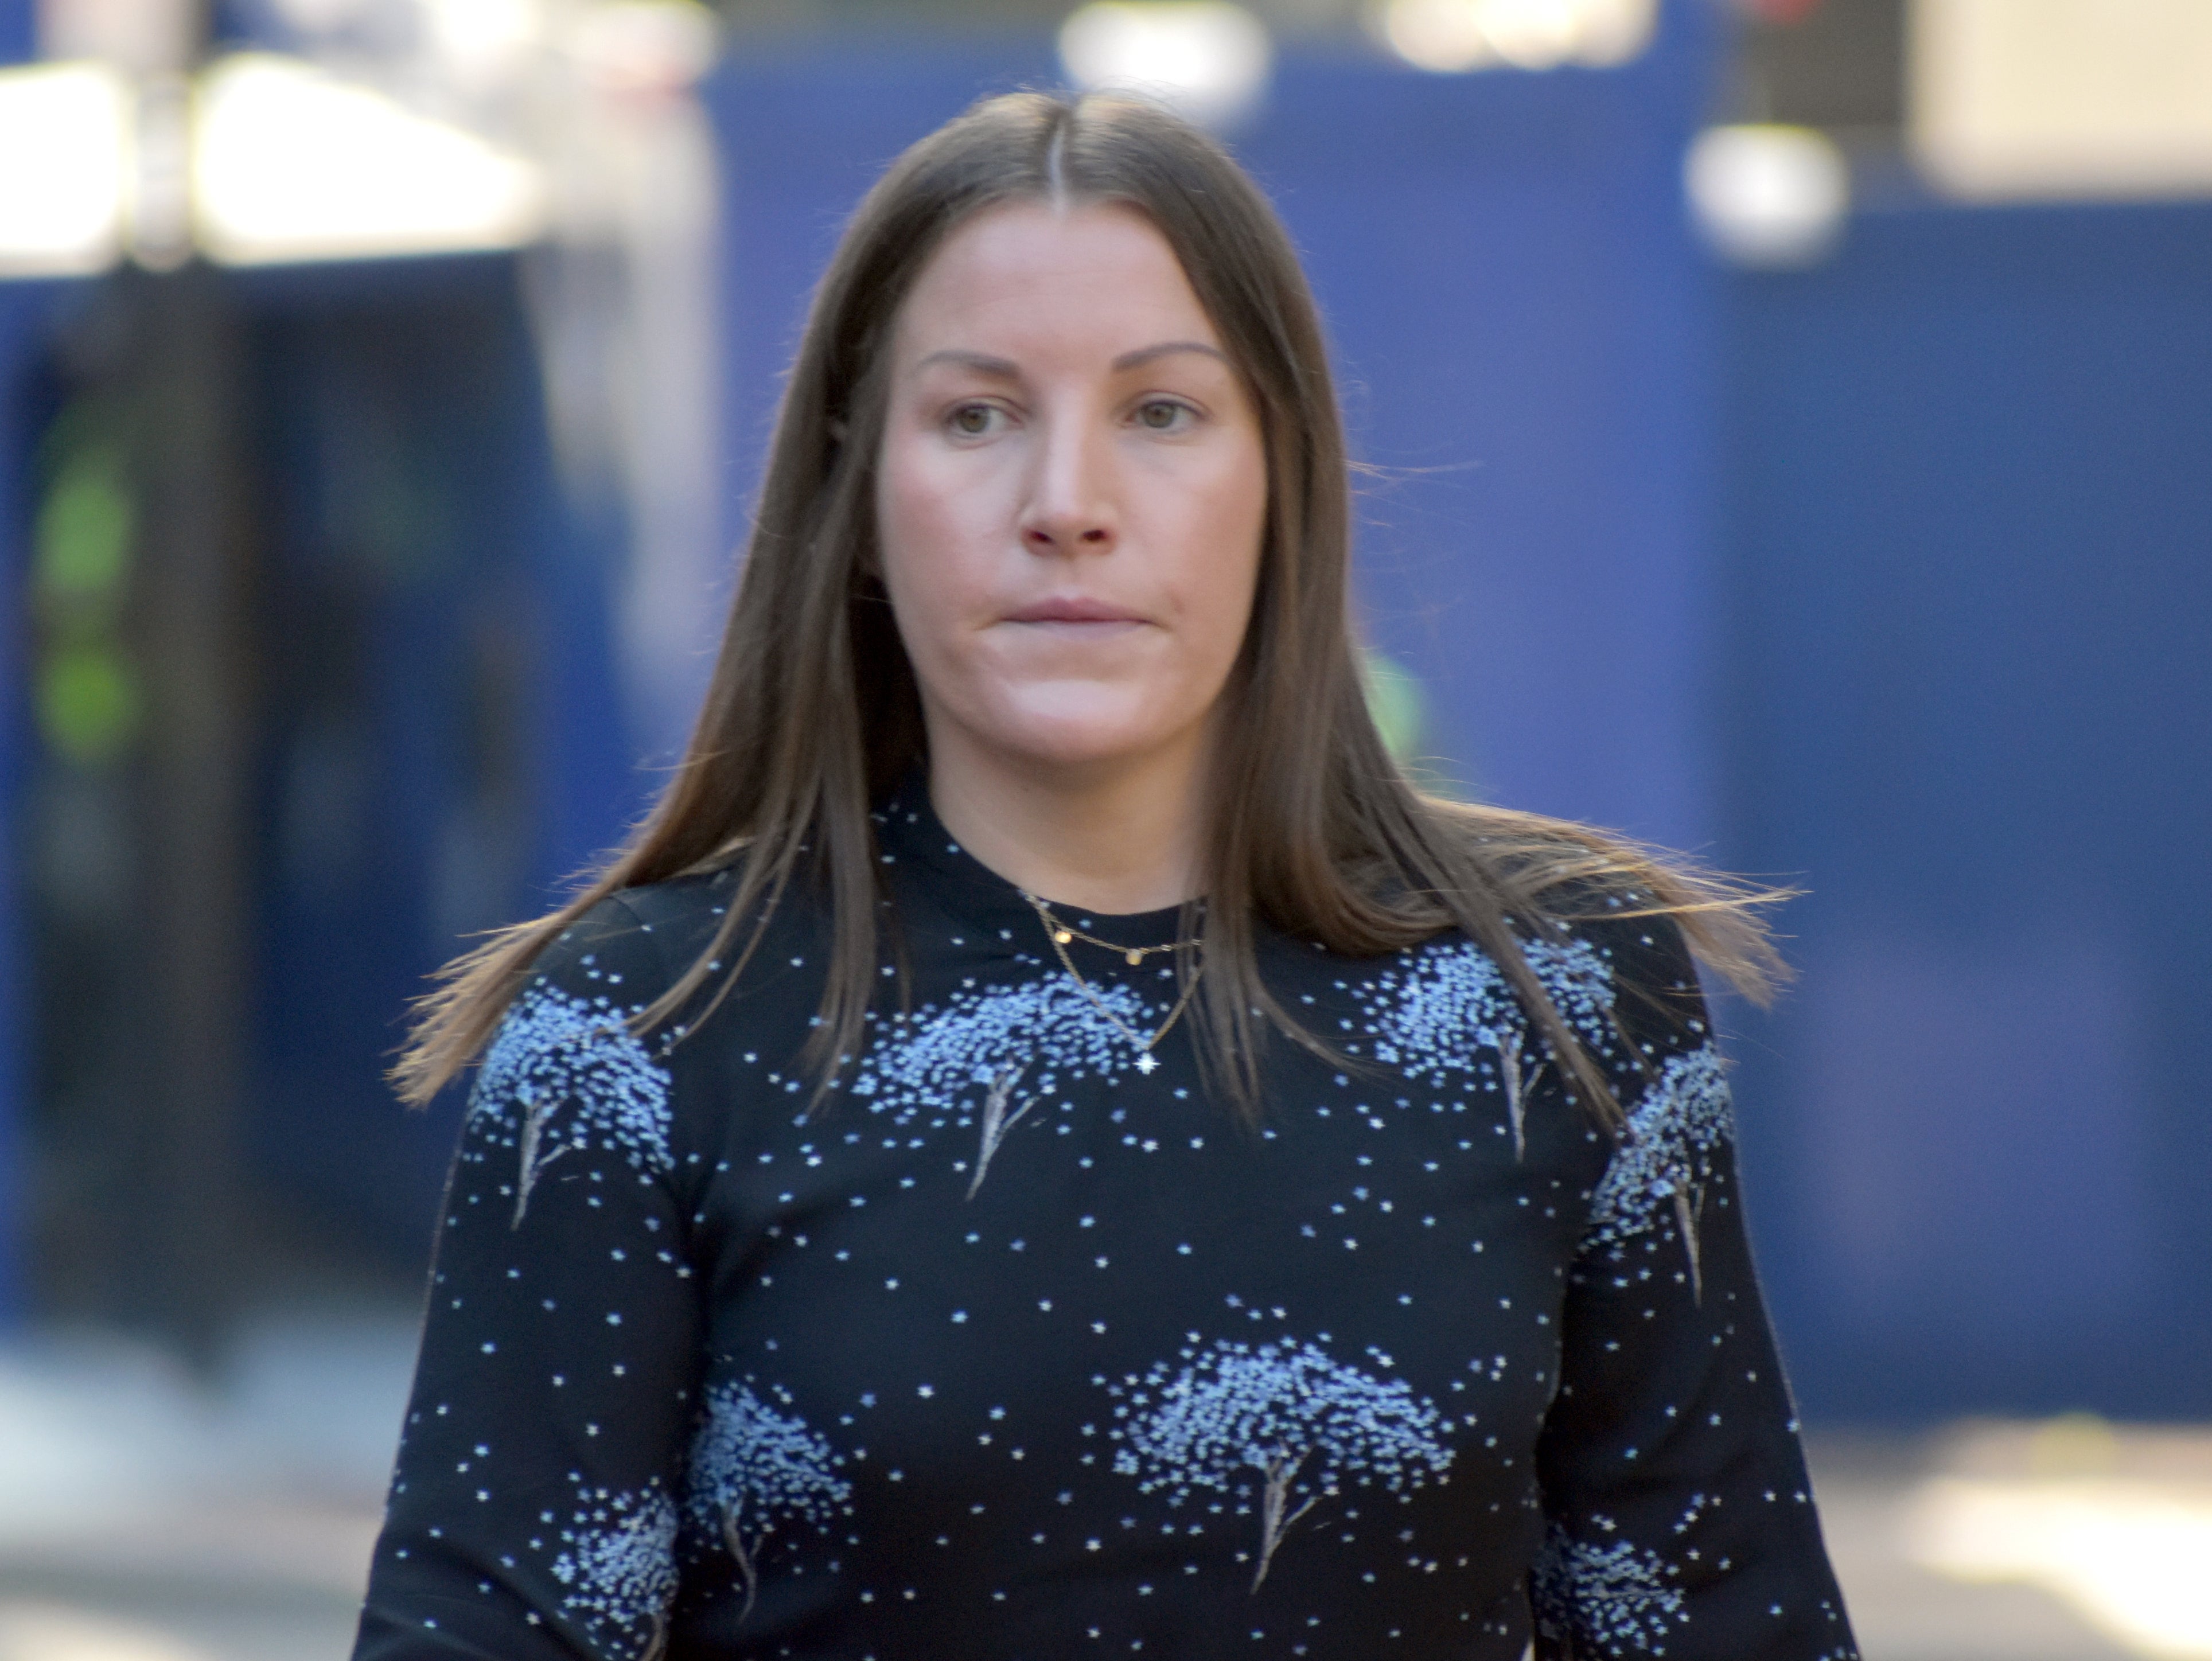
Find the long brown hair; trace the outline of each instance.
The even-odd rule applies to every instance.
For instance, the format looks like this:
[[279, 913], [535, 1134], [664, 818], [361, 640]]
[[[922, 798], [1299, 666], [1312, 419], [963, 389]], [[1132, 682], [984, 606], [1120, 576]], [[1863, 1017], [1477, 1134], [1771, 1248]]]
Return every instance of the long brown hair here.
[[1370, 718], [1349, 615], [1350, 502], [1346, 456], [1318, 316], [1289, 237], [1255, 185], [1210, 137], [1153, 103], [1125, 96], [1018, 94], [982, 101], [903, 154], [860, 205], [816, 294], [779, 412], [743, 573], [703, 708], [680, 768], [631, 840], [562, 908], [502, 932], [444, 970], [393, 1076], [404, 1100], [422, 1103], [477, 1056], [546, 944], [609, 894], [716, 866], [733, 866], [738, 887], [711, 946], [636, 1021], [642, 1029], [669, 1020], [718, 972], [726, 991], [793, 882], [826, 899], [834, 936], [826, 986], [807, 1058], [824, 1082], [859, 1050], [883, 944], [871, 809], [927, 756], [917, 687], [875, 568], [874, 470], [884, 416], [886, 349], [896, 315], [917, 275], [951, 230], [988, 206], [1024, 200], [1127, 205], [1146, 215], [1175, 252], [1254, 399], [1264, 434], [1269, 497], [1258, 585], [1248, 634], [1231, 682], [1212, 803], [1207, 901], [1187, 920], [1203, 931], [1205, 969], [1194, 1023], [1202, 1063], [1242, 1109], [1256, 1110], [1258, 1043], [1270, 1025], [1318, 1047], [1270, 994], [1255, 961], [1257, 922], [1351, 956], [1385, 955], [1457, 927], [1494, 958], [1589, 1106], [1609, 1121], [1620, 1113], [1605, 1079], [1541, 989], [1521, 948], [1588, 910], [1674, 917], [1705, 965], [1757, 998], [1784, 973], [1755, 910], [1768, 896], [1573, 823], [1440, 800], [1413, 787]]

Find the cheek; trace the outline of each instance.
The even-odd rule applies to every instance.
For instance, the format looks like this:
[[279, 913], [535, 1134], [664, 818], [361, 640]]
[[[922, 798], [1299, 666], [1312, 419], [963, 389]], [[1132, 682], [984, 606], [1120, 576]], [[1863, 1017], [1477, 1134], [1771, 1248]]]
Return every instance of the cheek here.
[[987, 542], [978, 524], [978, 493], [934, 476], [928, 467], [893, 452], [883, 458], [876, 494], [877, 539], [882, 578], [911, 658], [934, 661], [955, 646], [959, 620], [971, 609], [988, 579], [978, 555]]
[[1236, 658], [1247, 632], [1258, 573], [1267, 504], [1264, 466], [1255, 458], [1231, 470], [1200, 499], [1202, 505], [1194, 514], [1184, 541], [1191, 563], [1185, 579], [1193, 615], [1209, 665], [1224, 675]]

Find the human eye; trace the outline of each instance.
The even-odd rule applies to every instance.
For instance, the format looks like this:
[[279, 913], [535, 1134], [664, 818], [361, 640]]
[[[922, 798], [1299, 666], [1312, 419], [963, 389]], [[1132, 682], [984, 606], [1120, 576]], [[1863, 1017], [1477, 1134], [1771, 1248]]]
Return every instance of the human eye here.
[[1177, 398], [1153, 397], [1140, 401], [1133, 413], [1134, 423], [1144, 431], [1158, 433], [1178, 433], [1185, 431], [1198, 420], [1198, 412], [1188, 403]]
[[981, 401], [970, 401], [954, 405], [944, 416], [944, 426], [951, 435], [963, 439], [979, 439], [989, 436], [998, 430], [1003, 421], [1005, 412], [993, 403]]

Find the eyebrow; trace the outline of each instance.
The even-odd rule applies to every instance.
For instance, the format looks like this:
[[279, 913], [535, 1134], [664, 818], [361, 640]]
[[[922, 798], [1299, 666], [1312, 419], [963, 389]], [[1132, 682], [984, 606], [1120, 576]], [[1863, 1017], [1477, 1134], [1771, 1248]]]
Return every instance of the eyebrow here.
[[1218, 349], [1205, 343], [1192, 341], [1173, 341], [1157, 344], [1125, 354], [1114, 360], [1112, 367], [1117, 373], [1138, 367], [1164, 356], [1184, 353], [1195, 353], [1209, 356], [1225, 363], [1228, 356]]
[[[915, 365], [916, 371], [940, 363], [954, 364], [996, 379], [1011, 379], [1019, 378], [1018, 366], [1010, 360], [960, 349], [947, 349], [931, 353]], [[1139, 349], [1115, 357], [1110, 367], [1117, 373], [1140, 367], [1164, 356], [1195, 352], [1227, 363], [1227, 355], [1212, 345], [1195, 341], [1170, 341]]]
[[1018, 367], [1011, 361], [976, 352], [956, 349], [947, 349], [931, 353], [920, 361], [915, 367], [916, 372], [939, 363], [949, 363], [972, 369], [987, 375], [1000, 379], [1015, 379], [1018, 373]]

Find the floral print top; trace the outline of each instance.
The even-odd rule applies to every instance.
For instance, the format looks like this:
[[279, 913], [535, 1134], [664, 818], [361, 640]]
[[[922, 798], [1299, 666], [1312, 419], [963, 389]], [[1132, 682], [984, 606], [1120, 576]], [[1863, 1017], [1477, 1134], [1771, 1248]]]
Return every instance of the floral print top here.
[[[908, 970], [902, 999], [890, 957], [865, 1051], [818, 1110], [798, 1058], [821, 992], [827, 918], [788, 897], [727, 1000], [694, 1024], [634, 1037], [623, 1025], [704, 949], [733, 883], [711, 876], [623, 892], [563, 935], [507, 1015], [477, 1079], [443, 1215], [421, 1360], [356, 1658], [1062, 1661], [1066, 1658], [1571, 1658], [1844, 1661], [1856, 1653], [1823, 1546], [1741, 1222], [1726, 1086], [1679, 933], [1647, 919], [1600, 920], [1530, 947], [1538, 975], [1613, 1079], [1630, 1124], [1617, 1137], [1573, 1102], [1492, 961], [1455, 935], [1377, 961], [1263, 937], [1268, 984], [1338, 1058], [1270, 1039], [1261, 1120], [1248, 1128], [1201, 1082], [1186, 1021], [1145, 1052], [1178, 995], [1172, 961], [1073, 943], [1077, 985], [1020, 893], [962, 852], [918, 798], [878, 815], [878, 841]], [[1079, 916], [1073, 928], [1129, 948], [1172, 941], [1178, 915]]]

